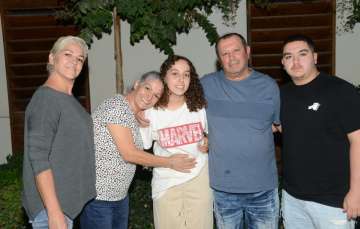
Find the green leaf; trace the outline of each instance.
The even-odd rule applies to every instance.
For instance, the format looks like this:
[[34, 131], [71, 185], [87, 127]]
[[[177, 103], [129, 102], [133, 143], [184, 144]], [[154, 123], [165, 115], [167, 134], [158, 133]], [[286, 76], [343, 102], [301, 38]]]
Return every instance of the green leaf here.
[[[231, 21], [238, 6], [239, 0], [156, 0], [69, 0], [65, 2], [65, 8], [63, 12], [58, 14], [64, 18], [72, 18], [75, 23], [81, 30], [81, 36], [88, 42], [92, 42], [92, 36], [101, 37], [103, 33], [110, 33], [112, 26], [112, 13], [113, 7], [116, 7], [118, 13], [121, 19], [129, 22], [131, 28], [130, 37], [131, 44], [138, 42], [147, 36], [154, 46], [167, 54], [173, 53], [172, 46], [176, 44], [177, 33], [188, 33], [193, 26], [194, 21], [205, 30], [206, 36], [211, 44], [214, 43], [218, 35], [215, 27], [207, 18], [214, 7], [219, 8], [223, 14], [223, 18]], [[268, 0], [253, 0], [256, 1], [270, 1]]]

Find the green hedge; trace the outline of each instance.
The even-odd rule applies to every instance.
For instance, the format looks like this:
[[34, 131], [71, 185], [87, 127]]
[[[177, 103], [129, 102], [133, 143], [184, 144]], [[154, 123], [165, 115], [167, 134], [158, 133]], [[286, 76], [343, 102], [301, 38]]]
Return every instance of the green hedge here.
[[8, 163], [4, 165], [0, 165], [0, 224], [0, 228], [5, 229], [22, 228], [26, 228], [27, 220], [25, 215], [21, 206], [21, 199], [20, 201], [22, 183], [21, 179], [22, 165], [22, 155], [16, 155], [18, 156], [7, 157]]
[[138, 167], [135, 177], [129, 192], [130, 194], [130, 208], [129, 225], [129, 229], [154, 229], [153, 218], [152, 204], [151, 193], [151, 179], [152, 175], [151, 171], [143, 169], [140, 167]]
[[[25, 213], [21, 206], [21, 192], [22, 182], [21, 178], [22, 170], [22, 154], [18, 154], [14, 156], [8, 157], [8, 163], [4, 165], [0, 165], [0, 229], [8, 229], [29, 228], [28, 221]], [[151, 172], [146, 170], [138, 169], [133, 183], [130, 189], [130, 212], [129, 229], [150, 229], [154, 228], [153, 223], [152, 209], [151, 190], [150, 184], [151, 176]], [[78, 226], [73, 227], [78, 229]]]

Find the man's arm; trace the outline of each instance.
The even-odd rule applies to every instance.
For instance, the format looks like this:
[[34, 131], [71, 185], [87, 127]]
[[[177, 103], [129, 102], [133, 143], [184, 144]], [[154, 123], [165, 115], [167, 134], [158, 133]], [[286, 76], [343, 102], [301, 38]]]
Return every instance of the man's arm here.
[[350, 189], [345, 197], [343, 205], [344, 211], [349, 219], [354, 218], [360, 216], [360, 129], [352, 132], [348, 134], [348, 138], [350, 143]]

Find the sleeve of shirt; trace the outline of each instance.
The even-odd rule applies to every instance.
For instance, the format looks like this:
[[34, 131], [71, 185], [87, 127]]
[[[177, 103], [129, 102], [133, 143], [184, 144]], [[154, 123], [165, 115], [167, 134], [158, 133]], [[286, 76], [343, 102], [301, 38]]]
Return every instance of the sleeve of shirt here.
[[59, 107], [54, 99], [50, 99], [53, 97], [43, 94], [35, 97], [32, 103], [32, 108], [27, 112], [26, 117], [26, 123], [25, 127], [27, 132], [26, 147], [27, 153], [35, 176], [43, 171], [51, 168], [49, 160], [50, 155], [53, 141], [56, 135], [59, 122], [61, 114], [59, 110]]
[[132, 115], [130, 109], [125, 102], [118, 97], [115, 97], [106, 101], [105, 102], [104, 112], [102, 115], [102, 121], [107, 124], [115, 124], [120, 125], [127, 128], [131, 128], [130, 124], [131, 122], [129, 121]]
[[338, 113], [339, 120], [342, 127], [346, 133], [350, 133], [356, 130], [360, 129], [360, 94], [356, 91], [355, 87], [350, 84], [344, 83], [341, 87], [339, 91], [335, 92], [337, 97], [333, 98], [338, 100], [337, 104], [337, 108], [335, 107]]
[[140, 128], [140, 132], [142, 137], [144, 148], [147, 149], [151, 148], [153, 142], [152, 129], [152, 122], [155, 121], [151, 119], [151, 112], [150, 110], [146, 110], [145, 113], [145, 118], [151, 121], [148, 127], [142, 127]]
[[274, 95], [273, 99], [274, 103], [274, 116], [273, 123], [276, 124], [280, 124], [280, 93], [278, 85], [275, 82], [274, 85]]

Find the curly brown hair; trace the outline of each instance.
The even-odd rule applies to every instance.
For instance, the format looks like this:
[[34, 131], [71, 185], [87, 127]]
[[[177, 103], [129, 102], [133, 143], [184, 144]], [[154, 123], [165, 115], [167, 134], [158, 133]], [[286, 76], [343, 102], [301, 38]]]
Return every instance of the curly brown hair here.
[[[190, 60], [183, 56], [177, 55], [172, 55], [165, 60], [161, 66], [160, 71], [160, 78], [165, 82], [165, 78], [168, 71], [178, 60], [183, 60], [187, 62], [190, 68], [190, 82], [188, 90], [184, 93], [186, 104], [191, 113], [199, 110], [207, 106], [207, 102], [205, 99], [204, 93], [197, 73], [194, 66]], [[154, 107], [159, 109], [159, 107], [163, 108], [167, 106], [169, 101], [169, 89], [165, 83], [164, 92], [161, 97]]]

